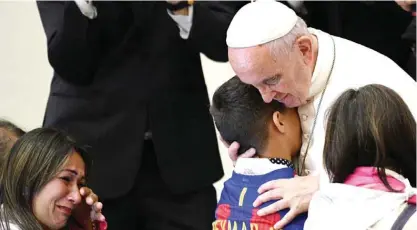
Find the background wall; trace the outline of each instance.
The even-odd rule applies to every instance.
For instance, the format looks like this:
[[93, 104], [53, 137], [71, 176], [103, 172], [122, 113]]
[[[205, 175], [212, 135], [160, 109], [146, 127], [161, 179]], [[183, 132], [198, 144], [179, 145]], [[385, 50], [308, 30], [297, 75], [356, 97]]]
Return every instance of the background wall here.
[[[40, 20], [36, 5], [33, 1], [17, 1], [13, 2], [0, 0], [0, 5], [0, 116], [13, 122], [26, 130], [29, 130], [41, 126], [44, 112], [49, 91], [49, 87], [52, 75], [52, 70], [48, 62], [46, 54], [46, 40]], [[210, 96], [211, 97], [215, 89], [234, 74], [228, 63], [216, 63], [202, 56], [204, 73]], [[218, 194], [221, 190], [223, 181], [231, 175], [232, 165], [227, 153], [226, 148], [220, 143], [220, 149], [224, 168], [226, 176], [220, 181], [215, 184]]]

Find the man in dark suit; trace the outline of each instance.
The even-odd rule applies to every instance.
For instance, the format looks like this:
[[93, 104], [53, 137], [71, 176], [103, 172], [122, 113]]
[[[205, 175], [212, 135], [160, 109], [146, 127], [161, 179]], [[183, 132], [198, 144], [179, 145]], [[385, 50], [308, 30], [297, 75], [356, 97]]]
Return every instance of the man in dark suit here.
[[47, 39], [49, 61], [54, 71], [44, 122], [44, 126], [52, 126], [64, 129], [81, 142], [90, 146], [94, 164], [89, 180], [91, 186], [104, 202], [104, 213], [111, 229], [211, 229], [216, 203], [216, 193], [212, 184], [223, 176], [223, 172], [212, 119], [209, 113], [209, 101], [201, 65], [200, 52], [215, 61], [227, 62], [226, 31], [234, 13], [245, 3], [237, 2], [93, 2], [84, 1], [68, 2], [50, 2], [38, 1], [38, 8]]
[[310, 27], [316, 28], [337, 36], [350, 40], [370, 48], [390, 58], [411, 75], [415, 78], [415, 74], [408, 71], [408, 63], [410, 48], [408, 42], [402, 39], [402, 35], [414, 17], [412, 15], [404, 11], [393, 1], [304, 1], [304, 7], [308, 13], [300, 14]]

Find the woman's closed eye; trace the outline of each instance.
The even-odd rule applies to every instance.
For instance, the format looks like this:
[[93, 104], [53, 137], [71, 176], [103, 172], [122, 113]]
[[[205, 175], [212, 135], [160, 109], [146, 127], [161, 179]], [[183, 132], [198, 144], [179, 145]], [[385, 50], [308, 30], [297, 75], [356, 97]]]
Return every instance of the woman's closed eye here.
[[[59, 178], [66, 183], [69, 183], [75, 180], [75, 177], [66, 176], [63, 176]], [[87, 186], [85, 185], [87, 184], [83, 181], [79, 181], [81, 182], [77, 182], [77, 185], [79, 188]]]
[[61, 180], [67, 183], [72, 181], [72, 178], [68, 176], [64, 176], [59, 178], [61, 179]]

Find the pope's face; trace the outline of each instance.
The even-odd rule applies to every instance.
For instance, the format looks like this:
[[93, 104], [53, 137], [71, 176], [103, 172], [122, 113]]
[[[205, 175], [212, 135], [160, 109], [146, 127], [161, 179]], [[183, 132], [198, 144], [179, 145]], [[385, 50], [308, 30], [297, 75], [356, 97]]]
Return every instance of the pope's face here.
[[268, 46], [255, 46], [255, 47], [234, 49], [236, 48], [229, 48], [229, 61], [233, 69], [242, 82], [253, 85], [259, 90], [265, 102], [268, 103], [275, 99], [289, 107], [297, 107], [306, 103], [308, 98], [311, 81], [312, 71], [311, 54], [305, 54], [304, 50], [298, 47], [293, 49], [288, 53], [284, 54], [272, 55]]

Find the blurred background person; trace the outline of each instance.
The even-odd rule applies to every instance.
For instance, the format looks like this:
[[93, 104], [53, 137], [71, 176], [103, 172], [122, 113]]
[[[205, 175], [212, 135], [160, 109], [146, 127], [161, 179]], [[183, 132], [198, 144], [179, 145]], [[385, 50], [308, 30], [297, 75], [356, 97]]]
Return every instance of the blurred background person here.
[[0, 170], [1, 170], [4, 159], [17, 139], [22, 136], [25, 132], [14, 124], [13, 123], [6, 120], [0, 119]]
[[416, 1], [414, 0], [396, 0], [396, 3], [404, 10], [408, 12], [414, 17], [403, 34], [402, 37], [407, 43], [410, 48], [409, 53], [409, 58], [408, 62], [407, 69], [410, 75], [413, 76], [416, 81]]
[[410, 67], [410, 46], [409, 42], [401, 37], [414, 18], [412, 14], [403, 10], [399, 6], [404, 5], [408, 11], [412, 11], [412, 1], [404, 0], [406, 1], [399, 0], [397, 1], [286, 1], [286, 4], [293, 8], [299, 16], [303, 18], [310, 27], [322, 30], [335, 36], [341, 37], [360, 44], [372, 49], [390, 58], [406, 71], [409, 75], [415, 79], [415, 68]]

